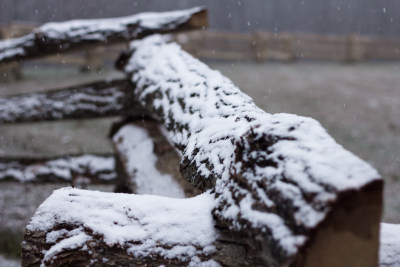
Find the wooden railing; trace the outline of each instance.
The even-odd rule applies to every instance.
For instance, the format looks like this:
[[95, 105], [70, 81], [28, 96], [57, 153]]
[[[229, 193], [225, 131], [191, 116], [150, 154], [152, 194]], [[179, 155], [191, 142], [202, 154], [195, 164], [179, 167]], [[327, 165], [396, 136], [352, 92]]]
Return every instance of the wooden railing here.
[[[31, 122], [41, 120], [76, 119], [116, 115], [126, 117], [112, 127], [110, 135], [115, 153], [113, 162], [109, 157], [79, 155], [66, 159], [26, 160], [18, 159], [6, 160], [1, 170], [7, 179], [14, 179], [20, 169], [24, 181], [84, 180], [88, 182], [104, 181], [117, 183], [116, 191], [137, 194], [116, 194], [69, 188], [57, 190], [40, 206], [26, 228], [22, 250], [23, 266], [134, 266], [138, 265], [155, 266], [363, 266], [394, 266], [400, 261], [397, 255], [399, 245], [391, 239], [388, 226], [382, 225], [385, 235], [380, 237], [383, 180], [372, 167], [338, 145], [315, 120], [291, 114], [269, 114], [258, 108], [250, 98], [219, 72], [212, 70], [183, 50], [175, 43], [169, 43], [160, 35], [147, 36], [158, 32], [167, 33], [207, 26], [206, 10], [196, 9], [169, 13], [145, 14], [113, 20], [119, 27], [108, 28], [110, 24], [91, 20], [49, 24], [35, 30], [33, 34], [0, 45], [0, 59], [4, 63], [63, 52], [86, 45], [107, 43], [114, 38], [135, 39], [128, 50], [121, 54], [116, 63], [117, 68], [125, 73], [127, 79], [82, 85], [54, 92], [1, 98], [0, 120], [4, 123]], [[274, 43], [283, 49], [294, 49], [289, 37]], [[258, 60], [280, 53], [256, 53]], [[384, 249], [379, 260], [379, 242]], [[52, 180], [51, 170], [60, 176]], [[232, 34], [230, 38], [240, 40], [239, 35]], [[266, 38], [267, 47], [274, 42]], [[260, 51], [265, 48], [259, 41]]]

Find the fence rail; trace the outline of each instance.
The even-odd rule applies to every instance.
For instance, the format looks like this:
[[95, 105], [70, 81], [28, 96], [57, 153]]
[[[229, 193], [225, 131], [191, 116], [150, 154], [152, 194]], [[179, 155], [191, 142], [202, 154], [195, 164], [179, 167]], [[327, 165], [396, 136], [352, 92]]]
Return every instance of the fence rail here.
[[281, 33], [275, 34], [266, 32], [242, 33], [221, 32], [207, 31], [197, 31], [183, 34], [179, 34], [175, 36], [176, 41], [182, 44], [185, 49], [200, 58], [215, 59], [246, 60], [266, 61], [267, 60], [279, 60], [286, 61], [304, 59], [311, 59], [341, 61], [359, 61], [384, 59], [389, 60], [396, 60], [400, 59], [400, 38], [396, 37], [368, 36], [363, 36], [355, 34], [343, 35], [325, 35], [305, 33]]
[[[135, 192], [139, 195], [111, 194], [68, 188], [55, 191], [38, 209], [27, 226], [22, 245], [22, 266], [114, 266], [118, 265], [175, 266], [332, 266], [376, 267], [379, 259], [381, 266], [395, 266], [398, 261], [398, 244], [379, 235], [382, 204], [383, 180], [373, 168], [337, 144], [315, 120], [291, 114], [269, 114], [258, 108], [250, 98], [219, 72], [212, 70], [174, 44], [157, 35], [143, 38], [151, 33], [204, 28], [207, 23], [206, 10], [197, 8], [179, 12], [137, 15], [133, 23], [124, 24], [116, 34], [121, 39], [120, 32], [134, 33], [125, 39], [136, 39], [118, 59], [115, 66], [126, 74], [126, 80], [79, 85], [54, 92], [2, 98], [4, 109], [0, 111], [0, 119], [8, 123], [38, 120], [45, 111], [49, 119], [87, 118], [112, 115], [127, 117], [112, 127], [110, 136], [114, 147], [114, 159], [89, 155], [45, 160], [30, 159], [6, 160], [3, 168], [7, 179], [26, 180], [61, 173], [60, 180], [115, 180], [119, 192]], [[299, 45], [293, 35], [219, 33], [199, 31], [192, 34], [174, 36], [192, 53], [201, 57], [202, 48], [210, 55], [221, 55], [225, 58], [264, 60], [271, 59], [292, 60], [297, 58]], [[59, 47], [57, 43], [81, 45], [93, 40], [92, 31], [86, 31], [90, 26], [102, 24], [100, 20], [79, 22], [86, 32], [76, 37], [71, 22], [48, 25], [20, 39], [0, 43], [0, 63], [12, 62], [70, 51], [71, 46]], [[365, 42], [356, 36], [337, 38], [325, 36], [324, 42], [329, 45], [319, 49], [320, 56], [330, 52], [331, 59], [339, 43], [347, 61], [365, 57]], [[96, 43], [108, 44], [107, 39], [116, 35], [106, 27], [98, 27]], [[317, 36], [309, 35], [300, 42], [306, 48], [317, 44]], [[51, 27], [62, 34], [53, 39], [41, 37], [52, 37]], [[386, 257], [378, 258], [379, 242], [385, 250], [380, 253]], [[164, 23], [166, 17], [172, 20], [169, 24]], [[151, 32], [148, 25], [157, 25]], [[200, 194], [187, 200], [181, 198]], [[16, 49], [19, 54], [7, 53]], [[143, 16], [151, 21], [143, 23]], [[171, 198], [147, 194], [167, 195]]]
[[[400, 38], [384, 36], [362, 36], [357, 34], [341, 35], [328, 34], [324, 35], [309, 33], [273, 33], [261, 31], [249, 33], [198, 30], [189, 32], [178, 33], [173, 35], [174, 40], [180, 44], [186, 50], [197, 57], [203, 59], [228, 60], [247, 60], [261, 62], [270, 60], [287, 61], [300, 60], [304, 59], [351, 62], [374, 60], [400, 60]], [[111, 62], [127, 44], [125, 43], [116, 43], [116, 44], [83, 50], [79, 53], [74, 52], [45, 57], [38, 60], [42, 63], [70, 65], [79, 65], [82, 71], [95, 71], [103, 67], [106, 62]], [[0, 38], [6, 39], [22, 35], [31, 32], [36, 25], [32, 23], [18, 22], [0, 26]], [[13, 66], [15, 74], [16, 66]]]

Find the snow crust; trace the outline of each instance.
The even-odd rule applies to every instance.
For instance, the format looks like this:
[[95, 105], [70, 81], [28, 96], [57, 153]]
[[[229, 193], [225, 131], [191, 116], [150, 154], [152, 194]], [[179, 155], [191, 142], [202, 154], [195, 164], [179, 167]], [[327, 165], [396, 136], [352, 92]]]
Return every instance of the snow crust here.
[[163, 196], [182, 198], [185, 197], [184, 192], [180, 186], [172, 176], [160, 173], [156, 167], [157, 158], [153, 151], [154, 151], [154, 145], [153, 141], [145, 129], [141, 127], [130, 124], [120, 129], [113, 137], [114, 144], [116, 144], [117, 150], [123, 153], [126, 162], [127, 172], [133, 176], [136, 187], [136, 193], [141, 194], [149, 194]]
[[115, 166], [115, 161], [113, 157], [108, 157], [92, 155], [84, 155], [82, 156], [56, 159], [47, 161], [43, 163], [23, 165], [16, 161], [6, 162], [0, 162], [0, 179], [9, 179], [16, 180], [20, 182], [34, 182], [44, 176], [54, 176], [54, 179], [59, 179], [67, 181], [72, 181], [76, 175], [81, 175], [83, 179], [85, 174], [86, 175], [96, 176], [96, 179], [108, 181], [116, 179]]
[[[125, 72], [130, 73], [136, 86], [134, 93], [139, 102], [161, 115], [168, 130], [170, 139], [183, 152], [183, 157], [196, 166], [202, 179], [216, 178], [215, 188], [217, 199], [215, 215], [232, 223], [234, 229], [240, 230], [248, 224], [270, 234], [280, 245], [281, 249], [290, 256], [296, 253], [299, 247], [307, 240], [306, 236], [293, 232], [279, 212], [279, 202], [287, 201], [293, 204], [293, 221], [301, 228], [306, 230], [314, 227], [324, 219], [340, 191], [355, 190], [381, 177], [372, 167], [338, 145], [314, 119], [289, 114], [268, 114], [257, 107], [251, 98], [240, 91], [232, 82], [217, 71], [211, 69], [185, 52], [175, 43], [166, 44], [162, 37], [156, 35], [130, 43], [133, 54], [125, 68]], [[252, 154], [244, 155], [243, 162], [274, 162], [273, 166], [256, 165], [249, 171], [236, 157], [235, 150], [240, 142], [245, 150]], [[252, 143], [243, 142], [242, 137], [251, 135], [256, 139], [269, 139], [273, 141], [269, 147], [264, 150], [250, 150]], [[240, 186], [234, 179], [234, 174], [241, 174], [245, 179], [247, 187]], [[255, 203], [261, 204], [267, 211], [261, 212], [254, 208]], [[270, 197], [279, 192], [280, 199], [275, 200]]]
[[[212, 243], [216, 240], [217, 234], [214, 229], [211, 211], [214, 206], [214, 196], [207, 192], [190, 199], [177, 199], [158, 196], [109, 193], [68, 188], [64, 188], [55, 191], [46, 201], [42, 203], [26, 228], [31, 231], [42, 231], [47, 232], [46, 241], [51, 246], [44, 254], [44, 261], [49, 260], [60, 252], [65, 250], [79, 248], [83, 250], [87, 250], [87, 243], [101, 236], [105, 243], [110, 246], [119, 246], [127, 250], [128, 254], [138, 257], [148, 257], [152, 255], [158, 255], [168, 259], [177, 259], [194, 263], [191, 265], [196, 266], [196, 261], [200, 262], [198, 256], [212, 254], [215, 249]], [[75, 226], [73, 230], [57, 229], [64, 223]], [[216, 262], [209, 262], [209, 266], [216, 266]], [[91, 229], [93, 233], [85, 232], [85, 229]]]
[[379, 267], [395, 267], [400, 266], [400, 224], [393, 224], [381, 223], [380, 234], [380, 244]]

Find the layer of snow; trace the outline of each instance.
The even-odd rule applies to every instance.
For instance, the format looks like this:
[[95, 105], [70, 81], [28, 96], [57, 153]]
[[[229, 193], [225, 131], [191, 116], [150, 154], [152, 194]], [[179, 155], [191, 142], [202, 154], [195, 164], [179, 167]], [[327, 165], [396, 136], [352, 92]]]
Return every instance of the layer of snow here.
[[[136, 85], [134, 93], [138, 101], [145, 106], [152, 106], [154, 111], [162, 116], [172, 141], [178, 148], [182, 148], [183, 157], [196, 166], [203, 179], [216, 178], [217, 205], [214, 214], [221, 218], [231, 221], [234, 229], [241, 229], [243, 220], [252, 226], [271, 233], [273, 239], [277, 240], [282, 250], [290, 256], [296, 253], [299, 247], [306, 241], [306, 237], [293, 233], [276, 211], [280, 204], [270, 199], [274, 192], [279, 192], [280, 197], [279, 202], [287, 201], [293, 204], [293, 220], [299, 228], [308, 229], [314, 227], [324, 219], [339, 192], [359, 188], [375, 180], [379, 180], [380, 176], [372, 167], [338, 145], [314, 119], [288, 114], [268, 114], [257, 107], [251, 98], [240, 91], [232, 82], [217, 71], [211, 70], [204, 64], [190, 56], [174, 43], [166, 44], [162, 37], [155, 35], [131, 44], [133, 54], [125, 68], [126, 72], [132, 74], [132, 80]], [[255, 173], [243, 167], [240, 162], [236, 162], [235, 149], [238, 142], [242, 142], [241, 136], [252, 134], [257, 138], [266, 138], [275, 141], [265, 150], [253, 151], [251, 155], [244, 155], [243, 161], [251, 163], [258, 159], [276, 163], [276, 166], [254, 166]], [[240, 174], [246, 179], [247, 187], [243, 187], [231, 179], [234, 173]], [[252, 207], [255, 202], [263, 205], [267, 211], [259, 212]], [[244, 143], [245, 149], [249, 150], [250, 144]], [[265, 187], [257, 191], [261, 184]]]
[[400, 224], [393, 224], [381, 223], [380, 244], [379, 267], [396, 267], [400, 266]]
[[31, 164], [24, 165], [17, 161], [5, 162], [0, 162], [0, 179], [16, 180], [20, 182], [30, 182], [39, 181], [40, 177], [47, 176], [54, 176], [54, 180], [59, 179], [66, 181], [72, 181], [78, 175], [84, 176], [88, 175], [97, 179], [108, 181], [116, 179], [115, 166], [115, 161], [113, 157], [108, 157], [93, 155], [85, 155], [73, 157], [56, 159], [47, 161], [43, 163]]
[[131, 124], [129, 124], [120, 129], [113, 137], [114, 143], [118, 151], [123, 154], [123, 155], [126, 160], [126, 171], [131, 174], [134, 180], [133, 182], [136, 186], [136, 193], [141, 194], [147, 194], [172, 197], [183, 198], [185, 197], [183, 190], [173, 177], [167, 174], [160, 173], [156, 167], [157, 157], [153, 152], [154, 150], [154, 142], [148, 134], [146, 130], [141, 127]]
[[[210, 254], [215, 250], [213, 243], [216, 239], [217, 235], [214, 229], [211, 211], [214, 206], [214, 196], [207, 192], [190, 199], [176, 199], [158, 196], [109, 193], [68, 188], [64, 188], [55, 191], [38, 209], [26, 229], [33, 231], [39, 230], [47, 232], [46, 242], [51, 246], [44, 253], [44, 261], [49, 260], [61, 251], [76, 248], [87, 250], [87, 242], [94, 239], [93, 235], [102, 236], [106, 244], [110, 246], [119, 245], [125, 248], [128, 253], [136, 257], [144, 257], [156, 254], [168, 259], [178, 259], [189, 262], [198, 260], [197, 256]], [[62, 228], [55, 231], [50, 230], [63, 225], [64, 222], [77, 227], [72, 230]], [[93, 230], [93, 234], [84, 231], [84, 228]]]

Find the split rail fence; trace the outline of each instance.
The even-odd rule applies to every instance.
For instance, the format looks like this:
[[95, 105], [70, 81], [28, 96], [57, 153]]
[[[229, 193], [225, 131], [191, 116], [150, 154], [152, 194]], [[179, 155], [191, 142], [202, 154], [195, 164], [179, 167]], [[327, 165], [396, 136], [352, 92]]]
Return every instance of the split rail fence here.
[[113, 126], [109, 134], [115, 151], [114, 156], [84, 155], [53, 159], [1, 159], [0, 179], [28, 182], [72, 181], [76, 183], [115, 183], [116, 191], [136, 194], [103, 193], [73, 188], [57, 189], [38, 209], [26, 228], [22, 249], [22, 266], [160, 266], [378, 266], [395, 266], [400, 263], [399, 252], [400, 245], [392, 235], [399, 232], [399, 227], [381, 223], [383, 179], [372, 167], [338, 145], [315, 120], [291, 114], [269, 114], [258, 108], [250, 98], [219, 72], [213, 70], [159, 34], [207, 27], [207, 11], [201, 7], [188, 10], [160, 13], [145, 13], [123, 18], [73, 21], [45, 24], [26, 36], [0, 42], [0, 60], [2, 64], [67, 52], [89, 46], [135, 40], [116, 62], [116, 67], [126, 74], [126, 79], [87, 84], [50, 92], [0, 98], [0, 122], [5, 124], [51, 120], [90, 118], [119, 115], [124, 118]]

